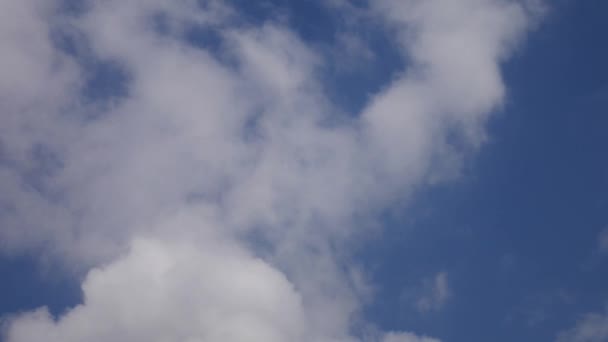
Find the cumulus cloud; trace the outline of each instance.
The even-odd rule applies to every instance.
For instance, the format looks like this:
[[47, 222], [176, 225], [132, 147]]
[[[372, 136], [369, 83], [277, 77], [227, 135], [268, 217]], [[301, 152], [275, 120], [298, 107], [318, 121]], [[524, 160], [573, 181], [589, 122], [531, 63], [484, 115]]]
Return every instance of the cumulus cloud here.
[[183, 244], [173, 244], [155, 240], [135, 240], [130, 254], [109, 266], [91, 271], [83, 283], [84, 303], [72, 309], [56, 322], [44, 308], [16, 318], [7, 337], [9, 341], [108, 341], [304, 341], [306, 321], [302, 310], [301, 299], [290, 284], [281, 273], [262, 261], [254, 258], [242, 251], [217, 242], [204, 250]]
[[[13, 318], [5, 331], [8, 342], [97, 340], [138, 341], [357, 341], [352, 325], [366, 291], [357, 266], [348, 261], [346, 249], [353, 233], [364, 228], [363, 220], [395, 199], [407, 198], [414, 187], [458, 173], [459, 159], [483, 142], [483, 122], [504, 100], [505, 90], [499, 67], [528, 28], [528, 13], [516, 2], [490, 0], [442, 1], [378, 1], [356, 11], [367, 13], [362, 24], [379, 25], [395, 41], [408, 65], [357, 113], [343, 113], [326, 93], [321, 72], [328, 59], [280, 20], [253, 24], [242, 20], [238, 10], [220, 1], [86, 1], [81, 10], [65, 13], [62, 1], [11, 0], [0, 3], [0, 48], [11, 62], [0, 66], [0, 227], [2, 252], [45, 254], [69, 269], [88, 274], [83, 284], [84, 302], [61, 317], [52, 317], [43, 309]], [[118, 81], [125, 90], [111, 99], [83, 99], [82, 92], [95, 63], [111, 63], [125, 76]], [[372, 338], [379, 341], [436, 341], [406, 333], [394, 332]], [[205, 32], [217, 38], [216, 45], [191, 41], [191, 32]], [[365, 40], [351, 33], [352, 52], [366, 53]], [[440, 297], [447, 297], [447, 277], [438, 275], [435, 284]], [[350, 12], [356, 7], [336, 2], [335, 7]]]
[[[187, 243], [152, 239], [140, 239], [133, 241], [130, 253], [113, 264], [91, 270], [83, 283], [84, 302], [56, 319], [44, 308], [13, 317], [6, 337], [8, 341], [93, 341], [199, 341], [355, 341], [340, 331], [319, 329], [298, 292], [279, 270], [231, 243], [206, 236], [210, 248], [202, 249]], [[406, 333], [388, 333], [373, 340], [380, 342], [435, 342], [439, 340]]]

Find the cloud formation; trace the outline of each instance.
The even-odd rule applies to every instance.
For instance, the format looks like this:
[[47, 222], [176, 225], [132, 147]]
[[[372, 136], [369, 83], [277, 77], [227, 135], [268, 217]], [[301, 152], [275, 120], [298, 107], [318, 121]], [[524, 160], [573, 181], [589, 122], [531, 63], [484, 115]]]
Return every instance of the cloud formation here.
[[[197, 247], [154, 240], [136, 240], [129, 255], [105, 268], [90, 272], [83, 284], [85, 302], [71, 310], [56, 322], [44, 308], [20, 316], [15, 319], [6, 337], [10, 341], [108, 341], [241, 341], [353, 341], [348, 336], [326, 334], [310, 325], [313, 317], [308, 317], [301, 298], [284, 275], [261, 260], [253, 257], [237, 247], [218, 242], [211, 248], [204, 251]], [[390, 333], [377, 341], [390, 342], [433, 342], [437, 339], [421, 338], [409, 333]]]
[[[219, 1], [87, 1], [79, 10], [67, 11], [62, 1], [11, 0], [0, 3], [0, 48], [11, 62], [0, 67], [0, 188], [0, 236], [5, 253], [43, 253], [72, 270], [89, 274], [83, 284], [84, 302], [61, 317], [50, 317], [45, 308], [13, 318], [5, 330], [8, 342], [100, 340], [133, 341], [340, 341], [430, 342], [434, 339], [396, 332], [365, 337], [355, 336], [352, 324], [366, 294], [360, 270], [347, 260], [349, 240], [365, 226], [364, 222], [394, 200], [407, 198], [415, 187], [457, 175], [461, 158], [483, 142], [483, 122], [504, 100], [505, 90], [499, 67], [527, 30], [529, 17], [521, 3], [500, 0], [432, 1], [378, 1], [361, 8], [336, 2], [334, 10], [362, 12], [361, 24], [380, 26], [395, 41], [408, 65], [357, 113], [342, 113], [323, 86], [322, 69], [330, 60], [279, 19], [253, 24], [244, 20], [237, 9]], [[120, 77], [106, 76], [122, 91], [93, 99], [82, 96], [98, 65], [111, 65]], [[216, 38], [216, 43], [202, 43], [192, 37], [201, 32]], [[359, 38], [353, 51], [367, 51]]]

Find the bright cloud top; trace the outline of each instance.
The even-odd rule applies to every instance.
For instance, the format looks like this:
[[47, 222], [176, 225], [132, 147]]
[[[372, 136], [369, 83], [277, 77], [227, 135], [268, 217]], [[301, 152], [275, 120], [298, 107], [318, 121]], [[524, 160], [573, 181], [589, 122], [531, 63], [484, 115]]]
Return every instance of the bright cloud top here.
[[[501, 104], [506, 94], [499, 67], [528, 29], [529, 14], [521, 3], [501, 0], [425, 1], [376, 1], [362, 8], [342, 1], [332, 2], [331, 13], [355, 18], [338, 36], [358, 44], [349, 58], [369, 61], [369, 52], [353, 27], [373, 24], [396, 42], [407, 65], [384, 89], [370, 98], [360, 113], [343, 113], [323, 86], [323, 68], [336, 61], [306, 41], [279, 19], [256, 24], [244, 21], [239, 10], [219, 1], [88, 1], [82, 10], [66, 13], [60, 1], [12, 0], [0, 3], [0, 46], [7, 62], [0, 69], [0, 187], [0, 217], [2, 248], [7, 253], [44, 253], [72, 269], [89, 272], [83, 284], [84, 302], [60, 317], [52, 317], [43, 309], [12, 318], [5, 329], [8, 342], [51, 341], [336, 341], [432, 342], [437, 340], [400, 332], [356, 334], [353, 325], [364, 297], [369, 296], [362, 271], [349, 262], [346, 249], [353, 233], [365, 228], [364, 222], [393, 200], [406, 198], [413, 188], [456, 175], [463, 155], [483, 142], [483, 125], [489, 114]], [[82, 93], [97, 64], [112, 65], [122, 77], [124, 91], [109, 97], [87, 99]], [[199, 30], [217, 36], [217, 46], [196, 44], [188, 35]]]

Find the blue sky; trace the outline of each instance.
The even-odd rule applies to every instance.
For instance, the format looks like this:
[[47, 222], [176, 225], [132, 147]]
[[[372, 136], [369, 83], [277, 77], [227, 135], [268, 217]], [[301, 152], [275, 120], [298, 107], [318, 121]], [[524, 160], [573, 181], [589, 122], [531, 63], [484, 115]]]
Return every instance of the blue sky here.
[[[606, 225], [608, 204], [606, 200], [608, 160], [605, 156], [608, 99], [606, 91], [608, 48], [602, 42], [602, 33], [608, 30], [605, 19], [608, 7], [599, 1], [568, 1], [555, 4], [541, 26], [530, 36], [522, 52], [507, 64], [505, 76], [510, 90], [509, 104], [489, 124], [490, 140], [467, 168], [465, 177], [455, 182], [425, 191], [416, 204], [404, 209], [407, 218], [388, 229], [400, 231], [405, 228], [407, 233], [390, 235], [390, 239], [379, 240], [372, 255], [380, 270], [378, 277], [390, 279], [386, 300], [372, 310], [371, 315], [377, 315], [393, 326], [408, 319], [420, 325], [421, 329], [441, 331], [446, 340], [468, 341], [550, 341], [561, 328], [574, 324], [582, 314], [590, 311], [603, 312], [607, 298], [606, 255], [599, 252], [598, 237]], [[430, 270], [447, 270], [452, 275], [454, 296], [443, 312], [420, 317], [397, 301], [402, 286], [413, 285]]]
[[[0, 309], [6, 342], [28, 342], [49, 335], [52, 341], [108, 339], [138, 341], [166, 333], [167, 340], [286, 341], [430, 342], [439, 341], [608, 341], [608, 156], [608, 44], [608, 3], [598, 0], [570, 1], [538, 2], [485, 0], [441, 1], [268, 1], [198, 2], [195, 7], [135, 1], [82, 6], [75, 2], [42, 5], [35, 1], [9, 1], [2, 7], [22, 20], [0, 26], [0, 49], [26, 62], [2, 66], [0, 92], [0, 187], [7, 189], [0, 196]], [[185, 331], [164, 330], [159, 322], [179, 322]], [[182, 310], [181, 299], [167, 288], [183, 293], [194, 307]], [[135, 289], [159, 282], [140, 299]], [[128, 320], [129, 315], [146, 317], [138, 324]], [[46, 306], [51, 316], [31, 313]], [[465, 50], [443, 49], [454, 42]], [[125, 26], [130, 21], [156, 25]], [[245, 315], [248, 324], [232, 320]], [[160, 304], [147, 309], [145, 301]]]

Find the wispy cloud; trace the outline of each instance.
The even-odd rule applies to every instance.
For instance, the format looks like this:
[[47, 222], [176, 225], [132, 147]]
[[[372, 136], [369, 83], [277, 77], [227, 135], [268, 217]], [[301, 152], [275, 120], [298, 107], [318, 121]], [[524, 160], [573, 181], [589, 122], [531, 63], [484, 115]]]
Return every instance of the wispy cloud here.
[[608, 253], [608, 228], [604, 228], [599, 234], [598, 239], [598, 245], [600, 252], [604, 253]]
[[425, 280], [423, 285], [422, 294], [417, 299], [415, 304], [417, 309], [422, 313], [426, 313], [432, 311], [436, 311], [441, 309], [449, 298], [451, 293], [448, 283], [447, 273], [443, 272], [439, 272], [431, 279]]
[[608, 315], [605, 313], [589, 313], [581, 318], [573, 328], [559, 333], [556, 342], [592, 342], [608, 340]]

